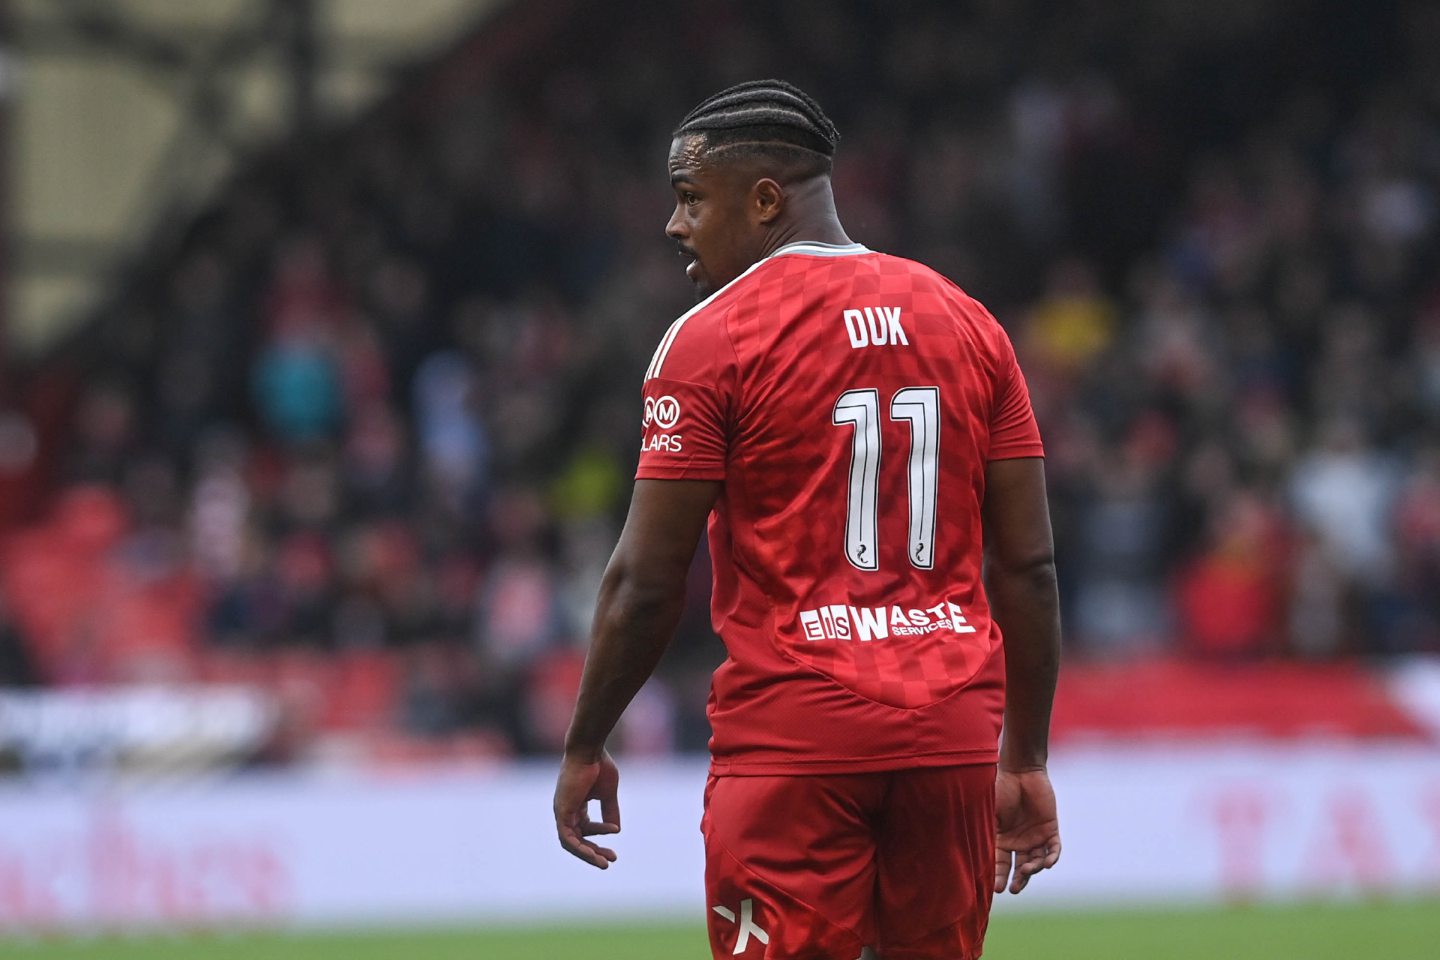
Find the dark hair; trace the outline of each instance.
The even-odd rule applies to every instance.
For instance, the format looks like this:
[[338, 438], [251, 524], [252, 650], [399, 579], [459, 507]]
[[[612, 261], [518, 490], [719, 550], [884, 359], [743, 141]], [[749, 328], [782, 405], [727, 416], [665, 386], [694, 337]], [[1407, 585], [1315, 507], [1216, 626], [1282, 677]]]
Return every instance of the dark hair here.
[[742, 149], [751, 154], [781, 161], [797, 175], [812, 176], [830, 172], [832, 157], [839, 139], [838, 130], [816, 101], [798, 88], [784, 81], [771, 79], [737, 84], [706, 99], [688, 113], [674, 131], [674, 136], [703, 135], [707, 149]]

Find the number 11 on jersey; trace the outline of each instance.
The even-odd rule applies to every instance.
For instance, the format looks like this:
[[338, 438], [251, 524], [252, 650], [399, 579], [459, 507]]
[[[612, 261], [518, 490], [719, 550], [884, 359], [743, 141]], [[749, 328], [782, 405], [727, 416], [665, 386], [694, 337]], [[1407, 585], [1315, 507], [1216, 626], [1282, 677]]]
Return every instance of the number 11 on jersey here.
[[[849, 470], [845, 532], [845, 552], [850, 563], [860, 570], [879, 570], [877, 544], [879, 475], [881, 456], [878, 391], [872, 388], [847, 390], [837, 399], [832, 416], [832, 424], [853, 426], [851, 463]], [[937, 500], [939, 440], [939, 404], [938, 387], [904, 387], [892, 397], [889, 414], [893, 421], [909, 423], [911, 440], [907, 469], [909, 516], [907, 556], [914, 568], [933, 569]]]

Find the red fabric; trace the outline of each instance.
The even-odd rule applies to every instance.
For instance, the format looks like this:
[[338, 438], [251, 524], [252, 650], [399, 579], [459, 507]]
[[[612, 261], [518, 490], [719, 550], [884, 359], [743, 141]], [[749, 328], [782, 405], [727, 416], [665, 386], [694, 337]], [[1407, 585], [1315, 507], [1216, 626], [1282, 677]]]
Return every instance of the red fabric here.
[[[1011, 344], [994, 317], [955, 286], [921, 264], [852, 247], [827, 249], [806, 243], [771, 256], [677, 321], [663, 338], [644, 383], [645, 419], [638, 479], [723, 479], [726, 488], [711, 520], [710, 540], [715, 579], [712, 614], [730, 656], [715, 675], [710, 709], [714, 770], [724, 773], [837, 772], [994, 761], [1003, 702], [1003, 662], [980, 582], [981, 505], [986, 459], [1039, 456], [1044, 452]], [[874, 514], [873, 527], [855, 520]]]
[[886, 960], [966, 960], [980, 955], [991, 900], [994, 830], [994, 765], [983, 765], [828, 776], [712, 777], [706, 791], [706, 810], [702, 823], [706, 847], [706, 883], [710, 940], [714, 957], [750, 956], [776, 960], [859, 957], [862, 946], [875, 946]]

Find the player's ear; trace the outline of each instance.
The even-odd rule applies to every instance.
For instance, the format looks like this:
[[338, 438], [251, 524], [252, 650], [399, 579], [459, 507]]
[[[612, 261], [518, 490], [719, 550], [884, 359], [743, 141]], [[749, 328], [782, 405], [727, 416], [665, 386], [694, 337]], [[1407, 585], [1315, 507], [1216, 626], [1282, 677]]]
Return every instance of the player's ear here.
[[773, 222], [779, 215], [784, 206], [785, 196], [784, 190], [778, 182], [770, 178], [760, 178], [752, 188], [752, 214], [759, 225], [767, 225]]

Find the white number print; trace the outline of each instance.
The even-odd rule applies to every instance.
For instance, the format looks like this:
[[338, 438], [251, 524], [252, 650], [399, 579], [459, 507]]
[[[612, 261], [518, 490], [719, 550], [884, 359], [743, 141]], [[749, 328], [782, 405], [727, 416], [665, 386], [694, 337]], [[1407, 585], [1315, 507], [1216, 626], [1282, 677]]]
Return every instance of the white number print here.
[[[836, 425], [853, 425], [852, 454], [848, 481], [845, 550], [848, 561], [858, 569], [872, 571], [879, 569], [876, 545], [878, 522], [878, 492], [881, 452], [878, 391], [874, 389], [852, 389], [841, 394], [835, 405], [831, 422]], [[909, 510], [908, 561], [918, 569], [934, 569], [938, 477], [939, 439], [939, 387], [903, 387], [892, 398], [889, 414], [892, 420], [909, 424], [911, 445], [907, 468]]]
[[874, 389], [855, 389], [841, 394], [834, 407], [832, 423], [836, 425], [852, 424], [854, 428], [852, 442], [852, 455], [849, 473], [845, 543], [845, 553], [851, 564], [860, 570], [878, 570], [878, 557], [876, 553], [878, 478], [881, 453], [878, 392]]
[[910, 422], [911, 447], [908, 465], [909, 521], [908, 555], [912, 564], [919, 569], [933, 569], [938, 480], [939, 398], [937, 387], [910, 387], [898, 391], [892, 400], [890, 413], [893, 420]]

